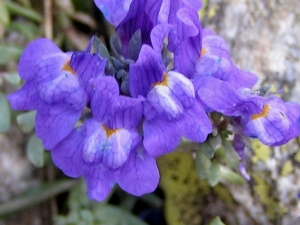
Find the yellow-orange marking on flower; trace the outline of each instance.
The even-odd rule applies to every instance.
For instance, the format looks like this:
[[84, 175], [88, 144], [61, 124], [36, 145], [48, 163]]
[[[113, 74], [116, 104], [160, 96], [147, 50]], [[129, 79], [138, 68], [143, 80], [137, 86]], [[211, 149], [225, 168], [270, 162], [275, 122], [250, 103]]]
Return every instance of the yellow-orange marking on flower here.
[[202, 47], [200, 56], [207, 53], [207, 50], [206, 49]]
[[76, 72], [72, 69], [74, 68], [71, 68], [70, 64], [70, 60], [68, 60], [64, 66], [63, 65], [62, 70], [68, 71], [69, 72], [73, 74], [74, 76]]
[[261, 113], [255, 114], [252, 115], [251, 119], [253, 120], [263, 117], [267, 117], [268, 113], [270, 109], [270, 106], [269, 105], [265, 105]]
[[103, 127], [106, 132], [107, 137], [111, 136], [111, 135], [117, 131], [119, 129], [110, 129], [104, 125], [103, 126]]
[[168, 77], [166, 73], [164, 73], [163, 76], [163, 80], [161, 82], [157, 82], [153, 84], [153, 87], [157, 85], [162, 85], [167, 86], [168, 84]]

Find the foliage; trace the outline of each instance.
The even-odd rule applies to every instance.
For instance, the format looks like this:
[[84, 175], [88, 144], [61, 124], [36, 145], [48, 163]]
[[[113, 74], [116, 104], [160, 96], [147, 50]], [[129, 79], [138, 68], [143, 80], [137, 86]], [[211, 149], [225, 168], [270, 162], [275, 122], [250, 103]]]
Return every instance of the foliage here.
[[140, 219], [134, 216], [124, 209], [104, 202], [101, 203], [88, 200], [86, 196], [86, 190], [84, 182], [80, 182], [77, 186], [73, 188], [68, 199], [68, 207], [69, 211], [68, 215], [64, 216], [60, 215], [55, 217], [55, 221], [57, 225], [87, 225], [91, 224], [98, 225], [118, 225], [120, 224], [125, 225], [129, 225], [133, 224], [138, 225], [148, 225]]

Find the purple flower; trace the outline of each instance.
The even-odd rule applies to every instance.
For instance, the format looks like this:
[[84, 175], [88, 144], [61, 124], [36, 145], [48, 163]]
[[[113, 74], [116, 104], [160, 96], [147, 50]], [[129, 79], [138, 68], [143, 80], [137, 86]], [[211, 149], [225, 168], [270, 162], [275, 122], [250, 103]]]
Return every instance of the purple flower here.
[[250, 90], [246, 88], [237, 90], [228, 83], [212, 77], [199, 79], [197, 82], [197, 93], [200, 99], [210, 108], [227, 116], [240, 117], [240, 120], [235, 121], [234, 126], [238, 127], [237, 129], [242, 131], [246, 136], [260, 139], [264, 144], [272, 146], [285, 144], [287, 142], [298, 135], [300, 130], [300, 107], [298, 104], [290, 102], [284, 102], [276, 96], [272, 96], [268, 98], [256, 95]]
[[[119, 1], [95, 0], [95, 2], [98, 7], [102, 12], [106, 19], [116, 27], [117, 34], [119, 35], [122, 46], [122, 54], [125, 58], [129, 58], [135, 60], [137, 59], [132, 57], [132, 55], [136, 56], [135, 52], [139, 52], [141, 45], [145, 43], [150, 44], [150, 33], [154, 25], [151, 19], [146, 11], [146, 5], [152, 5], [152, 1], [155, 5], [155, 0], [125, 0]], [[120, 43], [113, 43], [114, 45], [118, 45]], [[134, 44], [129, 43], [134, 41]], [[118, 42], [119, 40], [115, 41], [113, 42]], [[120, 54], [120, 52], [117, 53]]]
[[86, 81], [96, 76], [102, 76], [106, 62], [97, 55], [93, 55], [87, 52], [64, 53], [51, 41], [47, 39], [41, 38], [30, 43], [25, 49], [19, 61], [18, 69], [20, 76], [25, 82], [23, 86], [17, 91], [7, 96], [12, 108], [16, 110], [37, 110], [36, 121], [35, 127], [37, 136], [41, 138], [46, 149], [52, 149], [55, 145], [69, 134], [80, 117], [82, 111], [86, 105], [89, 98], [89, 90], [86, 86]]
[[232, 144], [234, 149], [235, 149], [239, 156], [242, 160], [242, 161], [239, 165], [239, 170], [240, 172], [246, 180], [250, 180], [251, 179], [248, 173], [247, 174], [245, 163], [246, 165], [245, 158], [245, 151], [246, 145], [244, 139], [245, 138], [242, 134], [238, 133], [237, 132], [234, 136], [233, 142]]
[[208, 28], [203, 30], [203, 35], [201, 53], [198, 58], [195, 69], [195, 76], [212, 76], [221, 80], [226, 81], [236, 88], [245, 87], [251, 88], [257, 81], [257, 76], [249, 72], [243, 71], [237, 68], [231, 60], [229, 50], [226, 43], [222, 37], [213, 34]]
[[[138, 46], [130, 46], [130, 43], [138, 31], [140, 36], [141, 44], [146, 44], [151, 45], [150, 34], [154, 27], [159, 24], [169, 24], [174, 25], [172, 32], [170, 34], [169, 48], [174, 52], [184, 39], [183, 37], [190, 36], [196, 36], [199, 32], [199, 30], [194, 28], [190, 21], [189, 14], [192, 14], [192, 20], [197, 20], [196, 26], [201, 27], [198, 15], [198, 10], [202, 7], [202, 2], [198, 0], [197, 1], [185, 0], [142, 0], [120, 1], [122, 2], [110, 1], [109, 3], [105, 0], [95, 0], [95, 2], [98, 7], [103, 13], [107, 20], [115, 26], [122, 45], [123, 56], [130, 58], [130, 47], [138, 48]], [[200, 47], [196, 49], [199, 50], [196, 56], [200, 56]], [[181, 44], [181, 52], [185, 47]], [[196, 43], [194, 39], [188, 41]], [[131, 58], [131, 59], [136, 60], [135, 58]]]
[[211, 124], [203, 108], [195, 99], [194, 87], [191, 81], [183, 75], [174, 71], [167, 72], [162, 60], [161, 55], [156, 51], [147, 45], [143, 45], [137, 62], [130, 66], [129, 82], [130, 92], [133, 97], [143, 96], [146, 100], [144, 102], [144, 113], [145, 119], [143, 124], [144, 138], [143, 144], [150, 155], [157, 156], [170, 152], [179, 144], [181, 136], [183, 136], [194, 141], [203, 142], [212, 129]]
[[202, 27], [200, 21], [198, 17], [198, 13], [188, 8], [182, 8], [177, 12], [177, 16], [176, 27], [171, 32], [169, 38], [169, 42], [168, 47], [174, 54], [174, 69], [189, 78], [194, 78], [196, 64], [201, 52]]
[[202, 6], [202, 1], [198, 0], [146, 0], [123, 0], [119, 1], [115, 0], [94, 0], [96, 5], [102, 12], [104, 16], [110, 23], [116, 27], [120, 25], [130, 13], [130, 10], [135, 13], [140, 10], [144, 11], [148, 14], [152, 21], [154, 25], [161, 23], [168, 23], [172, 24], [175, 19], [178, 10], [183, 7], [188, 7], [192, 9], [196, 12], [198, 12]]
[[94, 0], [94, 1], [97, 6], [102, 12], [104, 16], [109, 22], [115, 26], [117, 26], [123, 21], [127, 14], [129, 10], [131, 4], [133, 0]]
[[[119, 36], [122, 43], [123, 53], [125, 57], [129, 57], [131, 49], [129, 49], [130, 42], [134, 34], [138, 31], [139, 31], [141, 45], [138, 47], [140, 48], [142, 44], [151, 44], [150, 37], [151, 30], [153, 29], [154, 25], [151, 19], [147, 13], [145, 11], [145, 5], [147, 4], [145, 0], [133, 0], [133, 1], [127, 14], [123, 21], [116, 27], [116, 30]], [[131, 47], [135, 47], [137, 46], [133, 46]], [[147, 1], [150, 2], [152, 1]]]
[[135, 99], [123, 96], [119, 96], [119, 88], [116, 81], [111, 77], [106, 77], [90, 81], [94, 91], [91, 102], [92, 118], [87, 120], [82, 127], [74, 129], [71, 134], [55, 147], [51, 152], [54, 163], [68, 176], [75, 177], [84, 176], [87, 182], [88, 192], [88, 196], [92, 199], [103, 201], [115, 183], [117, 182], [121, 188], [130, 193], [139, 196], [145, 193], [154, 191], [158, 183], [159, 175], [155, 160], [146, 153], [141, 145], [141, 137], [136, 129], [142, 117], [142, 99], [139, 98]]
[[155, 25], [162, 23], [166, 23], [170, 24], [175, 25], [177, 20], [177, 12], [182, 8], [188, 8], [194, 11], [194, 12], [198, 12], [202, 6], [202, 1], [198, 0], [155, 0], [157, 1], [151, 0], [151, 1], [147, 1], [145, 8], [147, 13], [151, 16], [150, 17]]

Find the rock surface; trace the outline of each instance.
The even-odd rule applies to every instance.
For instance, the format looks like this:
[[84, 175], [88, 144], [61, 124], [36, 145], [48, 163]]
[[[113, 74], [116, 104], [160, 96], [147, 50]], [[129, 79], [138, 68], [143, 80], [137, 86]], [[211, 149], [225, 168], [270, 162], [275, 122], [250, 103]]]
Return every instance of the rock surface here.
[[[300, 103], [300, 32], [300, 5], [293, 0], [208, 0], [204, 12], [203, 25], [211, 29], [226, 40], [231, 50], [231, 55], [235, 63], [242, 69], [256, 73], [260, 79], [255, 88], [259, 88], [265, 84], [273, 84], [277, 90], [282, 88], [285, 92], [282, 97], [286, 100]], [[248, 170], [253, 180], [244, 186], [227, 185], [234, 199], [241, 204], [243, 211], [240, 215], [238, 224], [248, 225], [257, 224], [279, 224], [288, 225], [300, 215], [300, 204], [297, 196], [300, 191], [300, 181], [299, 152], [299, 140], [294, 140], [285, 146], [266, 150], [268, 147], [259, 144], [254, 146], [248, 153]], [[267, 153], [266, 157], [258, 156]]]
[[17, 144], [20, 139], [20, 132], [15, 129], [13, 130], [14, 136], [0, 134], [0, 144], [1, 148], [0, 157], [0, 202], [6, 201], [13, 197], [18, 195], [27, 189], [32, 184], [33, 180], [31, 174], [32, 167], [29, 162], [26, 158], [22, 153], [22, 151]]

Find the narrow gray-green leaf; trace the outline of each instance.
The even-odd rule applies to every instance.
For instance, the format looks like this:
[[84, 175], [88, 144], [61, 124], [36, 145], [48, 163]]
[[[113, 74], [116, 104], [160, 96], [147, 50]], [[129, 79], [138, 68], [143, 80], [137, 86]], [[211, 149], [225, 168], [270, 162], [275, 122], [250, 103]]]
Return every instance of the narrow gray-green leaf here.
[[102, 58], [109, 59], [110, 57], [110, 56], [109, 52], [107, 48], [97, 36], [95, 36], [93, 42], [93, 47], [95, 51], [96, 52], [100, 54]]
[[156, 194], [154, 193], [149, 193], [151, 194], [146, 194], [141, 196], [140, 199], [141, 200], [153, 208], [161, 208], [163, 205], [163, 199]]
[[8, 25], [10, 21], [10, 17], [9, 12], [7, 8], [4, 0], [0, 0], [0, 23], [1, 23], [5, 26], [7, 26]]
[[10, 127], [11, 118], [10, 107], [8, 102], [5, 96], [1, 91], [0, 94], [0, 132], [7, 132]]
[[17, 122], [21, 130], [25, 133], [27, 133], [33, 130], [35, 123], [35, 121], [36, 111], [32, 111], [28, 112], [21, 114], [17, 116]]
[[226, 160], [227, 164], [231, 167], [237, 167], [240, 162], [241, 159], [235, 150], [232, 145], [226, 138], [222, 138], [223, 147], [226, 155]]
[[88, 224], [93, 224], [94, 220], [94, 216], [92, 212], [88, 209], [83, 209], [79, 212], [80, 214], [80, 216], [83, 221], [88, 222]]
[[142, 43], [142, 39], [141, 30], [139, 29], [133, 34], [129, 42], [129, 48], [128, 46], [129, 54], [129, 58], [136, 61], [138, 57], [139, 53], [141, 49]]
[[198, 148], [196, 152], [196, 167], [198, 174], [202, 180], [207, 178], [209, 174], [209, 170], [211, 166], [211, 160], [203, 153], [202, 148]]
[[3, 65], [8, 63], [12, 61], [17, 61], [22, 51], [22, 48], [14, 46], [8, 46], [10, 45], [5, 46], [3, 45], [1, 46], [0, 47], [0, 65]]
[[115, 33], [112, 35], [111, 35], [110, 39], [110, 43], [111, 49], [115, 56], [117, 56], [117, 57], [122, 55], [122, 49], [119, 36]]
[[45, 184], [45, 183], [36, 188], [32, 189], [30, 193], [29, 193], [24, 196], [13, 199], [5, 203], [0, 204], [0, 216], [8, 215], [21, 210], [26, 209], [32, 206], [47, 200], [57, 195], [67, 191], [68, 190], [76, 184], [76, 180], [64, 180], [60, 181], [56, 181], [52, 183]]
[[30, 138], [28, 143], [27, 144], [27, 156], [31, 163], [37, 167], [42, 167], [44, 164], [44, 149], [41, 140], [37, 138], [35, 134], [33, 134]]
[[14, 73], [5, 73], [3, 74], [3, 78], [9, 83], [13, 85], [19, 85], [21, 81], [21, 79], [18, 73], [16, 72], [12, 72]]
[[211, 165], [209, 172], [208, 181], [211, 187], [212, 185], [212, 187], [218, 184], [221, 177], [220, 167], [219, 163], [215, 160], [214, 160]]
[[215, 150], [219, 149], [222, 145], [222, 140], [220, 135], [218, 133], [217, 135], [209, 138], [208, 140], [211, 145]]
[[126, 211], [118, 207], [110, 205], [106, 205], [103, 204], [99, 205], [93, 209], [96, 220], [104, 224], [108, 224], [115, 225], [119, 224], [126, 225], [147, 225], [147, 223], [146, 223], [137, 217]]
[[200, 144], [200, 148], [202, 152], [208, 159], [212, 159], [216, 150], [214, 149], [210, 143], [211, 142], [206, 141], [206, 142]]
[[218, 217], [214, 218], [209, 224], [210, 225], [226, 225], [221, 221], [222, 220]]
[[15, 31], [24, 35], [28, 40], [32, 40], [36, 38], [38, 36], [42, 35], [41, 29], [34, 23], [32, 22], [22, 21], [19, 21], [15, 22], [11, 22], [11, 23], [8, 28], [11, 30]]
[[6, 5], [12, 15], [13, 14], [20, 16], [24, 16], [36, 22], [41, 22], [43, 21], [43, 17], [38, 13], [32, 9], [30, 9], [18, 4], [11, 1], [6, 1]]
[[245, 179], [240, 175], [229, 168], [228, 168], [224, 166], [220, 166], [221, 179], [222, 179], [230, 183], [234, 184], [243, 185], [245, 183]]
[[[67, 225], [76, 224], [80, 221], [80, 218], [79, 211], [74, 211], [70, 212], [65, 218], [64, 216], [65, 220], [65, 224]], [[58, 220], [57, 222], [55, 217], [56, 224], [61, 225], [63, 225], [63, 223], [58, 223]]]

